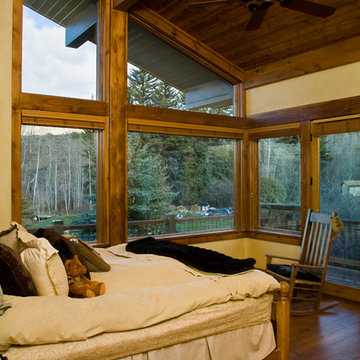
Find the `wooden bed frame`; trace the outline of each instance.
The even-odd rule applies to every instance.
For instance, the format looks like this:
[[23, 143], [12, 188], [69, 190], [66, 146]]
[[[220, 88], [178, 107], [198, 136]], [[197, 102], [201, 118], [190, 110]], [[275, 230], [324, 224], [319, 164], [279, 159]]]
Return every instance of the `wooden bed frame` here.
[[275, 350], [264, 359], [266, 360], [290, 360], [290, 339], [289, 335], [290, 329], [290, 312], [289, 291], [289, 287], [288, 283], [284, 282], [280, 282], [280, 286], [279, 295], [278, 299], [273, 302], [272, 320], [275, 324], [274, 331], [275, 329], [276, 342], [277, 346]]

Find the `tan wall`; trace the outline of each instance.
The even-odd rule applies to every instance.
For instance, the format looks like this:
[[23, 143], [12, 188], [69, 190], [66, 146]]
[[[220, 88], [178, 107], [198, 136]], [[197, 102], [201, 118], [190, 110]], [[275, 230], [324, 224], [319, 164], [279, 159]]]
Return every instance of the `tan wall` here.
[[256, 268], [265, 269], [266, 265], [266, 259], [265, 254], [270, 254], [295, 258], [298, 258], [300, 253], [300, 246], [297, 246], [255, 239], [247, 238], [238, 239], [228, 240], [198, 244], [196, 246], [216, 251], [237, 258], [244, 258], [253, 257], [256, 261]]
[[252, 89], [247, 91], [247, 115], [309, 104], [360, 95], [360, 62], [351, 64], [287, 80], [286, 80]]
[[11, 219], [11, 82], [12, 36], [12, 0], [0, 0], [0, 42], [1, 46], [0, 73], [1, 84], [0, 89], [0, 132], [1, 136], [0, 147], [0, 167], [1, 171], [0, 182], [0, 229], [8, 226]]

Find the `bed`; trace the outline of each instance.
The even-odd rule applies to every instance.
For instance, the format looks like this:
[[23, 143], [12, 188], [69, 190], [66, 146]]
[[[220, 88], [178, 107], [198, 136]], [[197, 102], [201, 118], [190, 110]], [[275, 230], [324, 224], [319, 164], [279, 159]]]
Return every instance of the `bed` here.
[[[49, 360], [115, 359], [140, 360], [190, 359], [194, 360], [217, 359], [289, 359], [289, 310], [286, 285], [280, 284], [266, 273], [256, 269], [229, 276], [201, 272], [178, 261], [164, 256], [137, 254], [126, 251], [125, 245], [119, 245], [104, 249], [97, 249], [101, 256], [112, 268], [107, 272], [91, 272], [91, 279], [106, 283], [106, 294], [90, 299], [77, 299], [66, 296], [31, 296], [27, 297], [4, 295], [4, 301], [11, 306], [0, 319], [0, 352], [10, 360], [44, 359]], [[280, 291], [277, 301], [273, 307], [273, 295]], [[271, 318], [276, 322], [275, 336]]]

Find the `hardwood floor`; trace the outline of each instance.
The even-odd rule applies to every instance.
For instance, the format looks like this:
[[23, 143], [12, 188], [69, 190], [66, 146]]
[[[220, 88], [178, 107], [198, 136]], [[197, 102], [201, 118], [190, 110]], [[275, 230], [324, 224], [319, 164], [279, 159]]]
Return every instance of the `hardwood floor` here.
[[333, 308], [328, 310], [320, 315], [312, 316], [296, 317], [292, 316], [290, 320], [290, 360], [360, 360], [360, 303], [339, 299], [327, 298], [323, 300], [339, 301], [341, 303]]

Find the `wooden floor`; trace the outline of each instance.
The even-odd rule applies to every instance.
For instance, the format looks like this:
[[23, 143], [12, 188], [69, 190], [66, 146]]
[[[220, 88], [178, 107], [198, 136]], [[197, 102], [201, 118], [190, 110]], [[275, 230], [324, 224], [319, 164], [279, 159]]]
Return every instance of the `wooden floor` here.
[[[360, 360], [360, 303], [339, 299], [334, 299], [341, 303], [337, 306], [319, 315], [315, 316], [291, 317], [290, 322], [290, 360]], [[324, 300], [335, 300], [328, 298]]]

